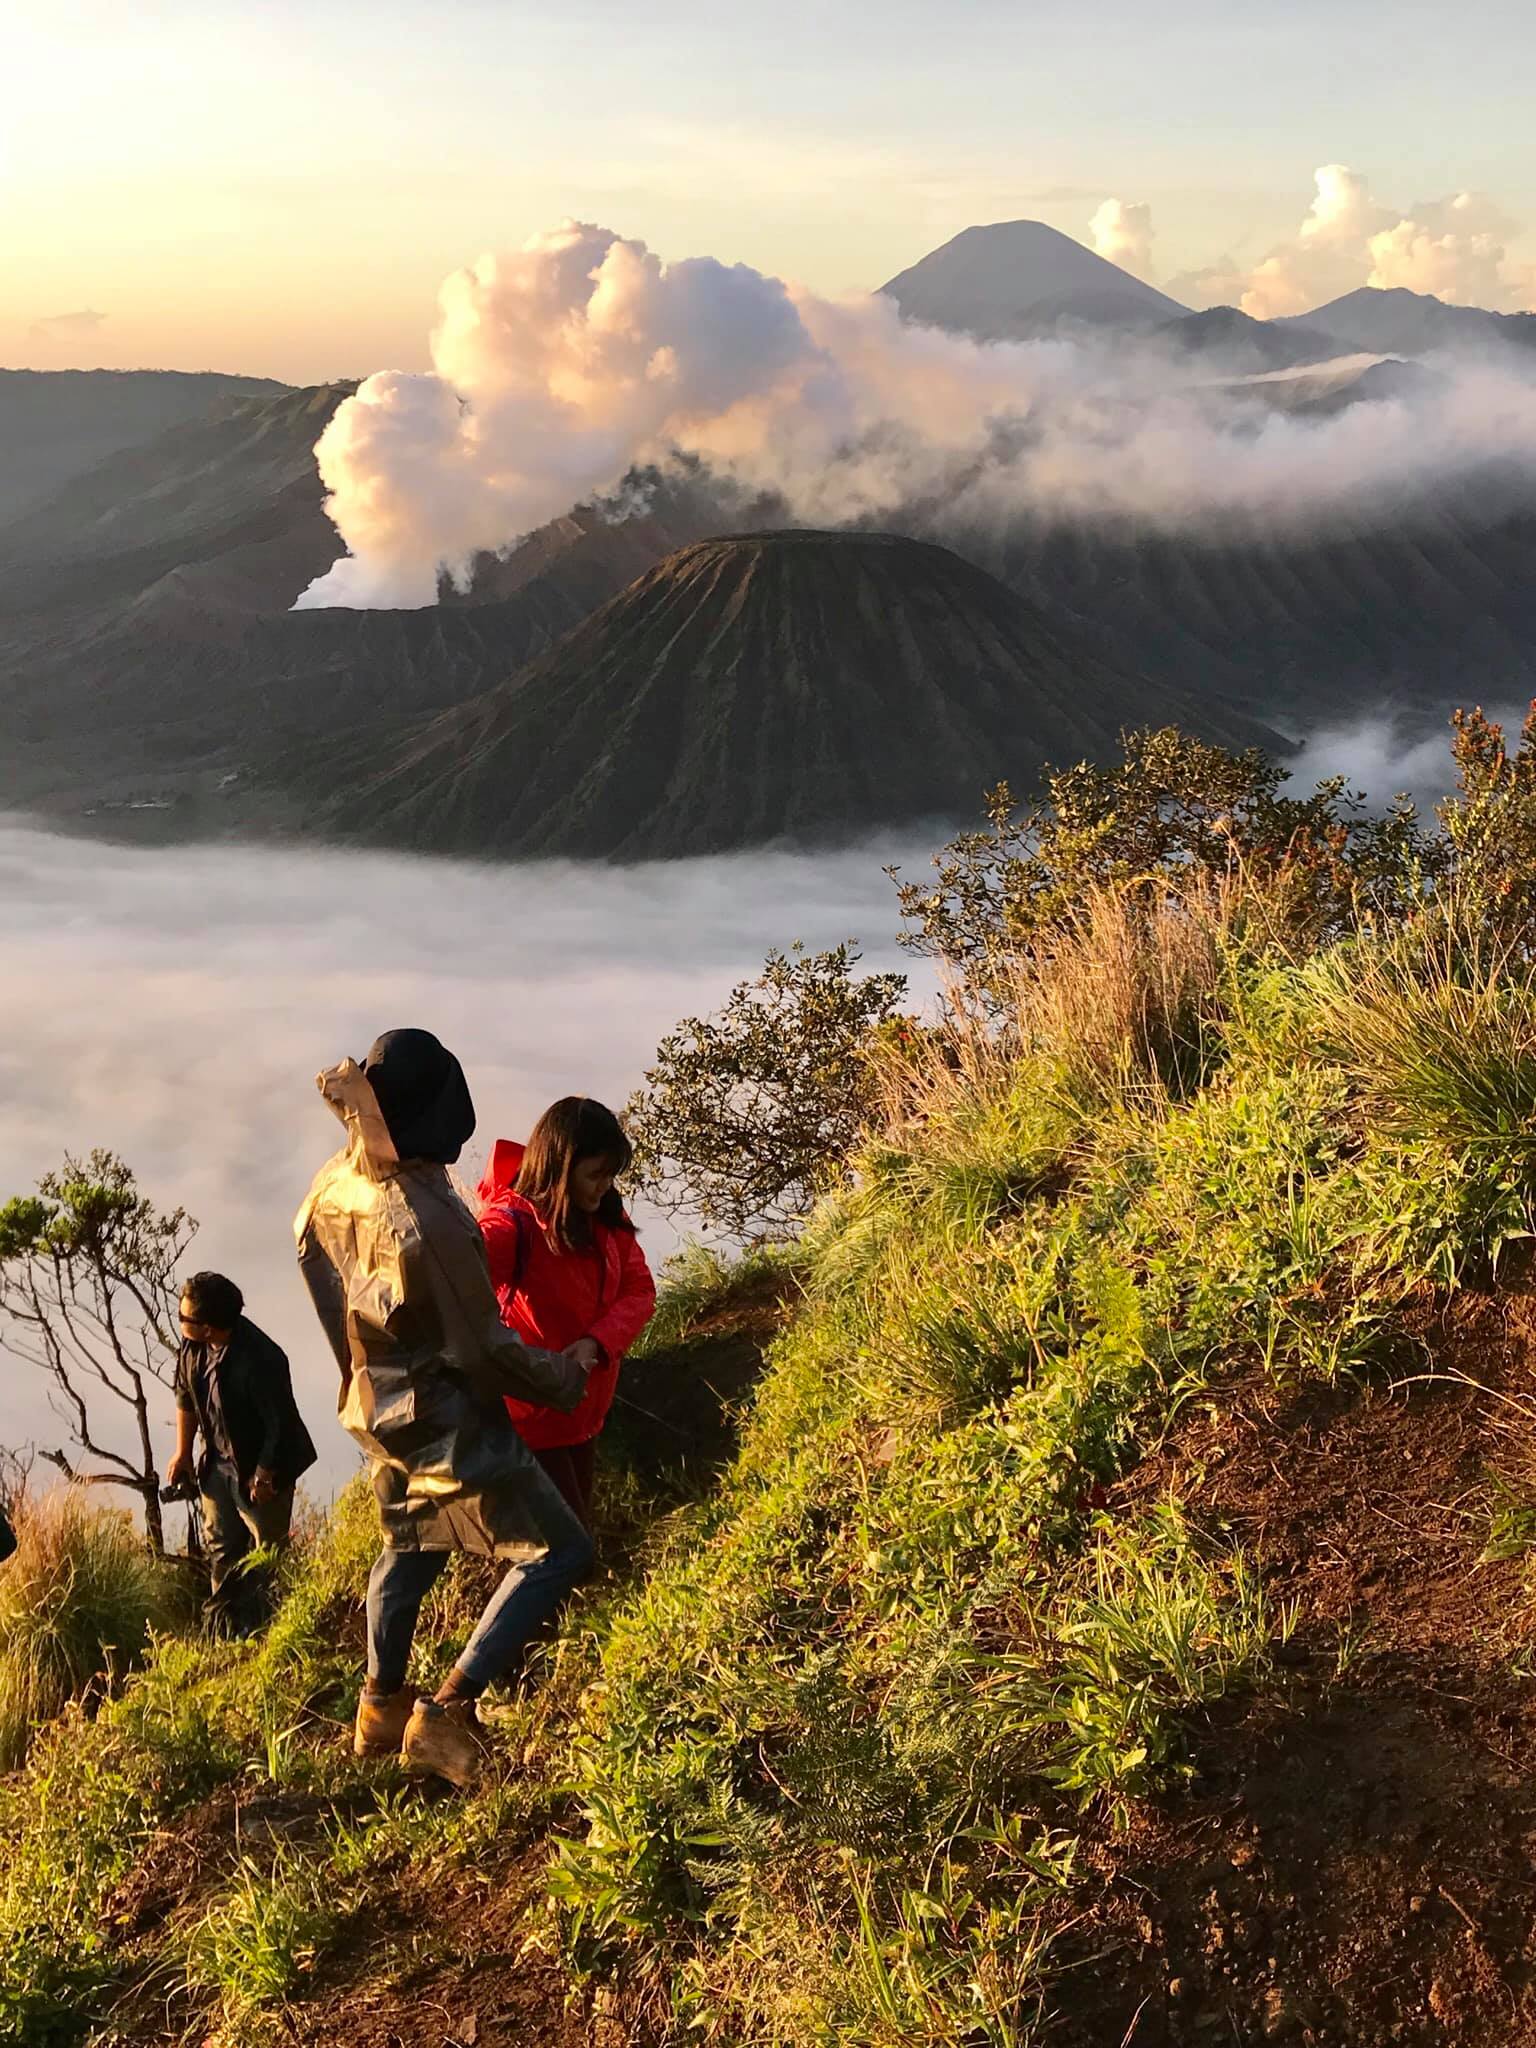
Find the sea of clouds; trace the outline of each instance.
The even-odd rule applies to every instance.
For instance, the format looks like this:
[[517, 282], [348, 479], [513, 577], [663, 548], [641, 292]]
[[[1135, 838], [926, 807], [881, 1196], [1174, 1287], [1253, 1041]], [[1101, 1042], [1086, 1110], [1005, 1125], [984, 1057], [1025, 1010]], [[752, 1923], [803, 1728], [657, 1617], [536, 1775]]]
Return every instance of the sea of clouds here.
[[[124, 1156], [159, 1206], [183, 1205], [202, 1222], [193, 1258], [241, 1280], [254, 1316], [286, 1346], [323, 1455], [316, 1488], [324, 1493], [355, 1467], [351, 1446], [331, 1421], [336, 1379], [296, 1273], [290, 1221], [316, 1167], [335, 1149], [340, 1131], [313, 1086], [316, 1072], [395, 1025], [427, 1026], [461, 1055], [480, 1117], [461, 1172], [473, 1184], [496, 1136], [522, 1136], [551, 1099], [583, 1091], [621, 1109], [662, 1037], [681, 1016], [711, 1012], [775, 945], [861, 943], [867, 972], [894, 966], [908, 972], [914, 1005], [934, 996], [929, 966], [900, 949], [890, 862], [912, 877], [927, 873], [937, 831], [833, 852], [769, 852], [622, 867], [567, 862], [496, 866], [383, 854], [242, 846], [141, 848], [57, 835], [20, 819], [0, 822], [0, 1198], [26, 1190], [65, 1154], [104, 1146]], [[1296, 788], [1338, 772], [1375, 801], [1405, 789], [1427, 810], [1451, 784], [1448, 736], [1406, 730], [1385, 716], [1313, 734], [1291, 767]], [[60, 1441], [41, 1380], [0, 1351], [0, 1444]], [[642, 1211], [645, 1245], [659, 1263], [688, 1226]]]
[[[232, 1273], [246, 1290], [252, 1315], [287, 1347], [321, 1453], [320, 1491], [354, 1468], [351, 1446], [334, 1423], [335, 1370], [297, 1277], [290, 1223], [313, 1172], [337, 1146], [341, 1131], [314, 1088], [316, 1072], [397, 1025], [434, 1029], [463, 1059], [480, 1122], [460, 1169], [472, 1184], [495, 1137], [525, 1135], [540, 1110], [562, 1093], [587, 1092], [621, 1109], [665, 1032], [682, 1016], [711, 1010], [778, 945], [862, 939], [870, 969], [897, 964], [895, 897], [883, 861], [925, 861], [933, 841], [829, 855], [766, 854], [619, 868], [556, 863], [500, 868], [381, 855], [225, 847], [123, 848], [0, 821], [0, 1200], [31, 1185], [67, 1151], [117, 1150], [161, 1207], [183, 1205], [201, 1221], [194, 1262]], [[0, 1444], [60, 1441], [40, 1379], [0, 1351]], [[643, 1241], [657, 1262], [677, 1244], [677, 1225], [646, 1215]]]

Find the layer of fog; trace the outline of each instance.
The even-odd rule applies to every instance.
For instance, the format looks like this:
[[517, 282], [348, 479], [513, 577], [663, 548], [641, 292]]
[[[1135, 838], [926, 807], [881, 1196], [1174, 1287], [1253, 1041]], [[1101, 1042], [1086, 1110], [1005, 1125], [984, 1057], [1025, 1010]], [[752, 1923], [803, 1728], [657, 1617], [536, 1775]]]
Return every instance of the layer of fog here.
[[1399, 516], [1416, 500], [1494, 465], [1525, 480], [1536, 467], [1536, 363], [1514, 350], [1360, 384], [1358, 403], [1339, 398], [1370, 371], [1370, 359], [1349, 359], [1319, 376], [1305, 405], [1270, 379], [1245, 380], [1166, 344], [1086, 337], [981, 343], [960, 334], [903, 322], [893, 301], [875, 293], [830, 299], [743, 266], [704, 257], [666, 263], [642, 242], [591, 223], [570, 223], [450, 275], [440, 291], [430, 374], [379, 371], [336, 411], [315, 450], [331, 514], [349, 551], [299, 599], [300, 606], [422, 606], [435, 601], [440, 567], [462, 578], [476, 554], [505, 548], [577, 502], [614, 492], [634, 467], [685, 456], [735, 485], [777, 496], [783, 524], [903, 523], [908, 508], [961, 500], [964, 519], [1127, 517], [1162, 526], [1250, 517], [1304, 527]]
[[[1406, 721], [1385, 708], [1375, 715], [1315, 729], [1302, 738], [1298, 753], [1286, 762], [1290, 793], [1308, 792], [1327, 777], [1344, 776], [1349, 792], [1364, 796], [1370, 809], [1381, 808], [1397, 795], [1407, 795], [1415, 805], [1426, 827], [1433, 827], [1435, 807], [1453, 791], [1456, 779], [1452, 753], [1452, 733], [1448, 722], [1426, 727], [1421, 716]], [[1504, 728], [1507, 746], [1517, 747], [1527, 706], [1488, 707], [1487, 715]]]
[[[621, 1107], [665, 1031], [681, 1016], [709, 1010], [777, 944], [862, 939], [870, 966], [897, 965], [895, 903], [884, 860], [925, 861], [935, 841], [828, 856], [762, 855], [621, 869], [557, 865], [493, 868], [383, 856], [234, 849], [125, 849], [0, 822], [0, 1199], [27, 1188], [65, 1153], [104, 1145], [124, 1155], [159, 1205], [183, 1204], [202, 1221], [193, 1260], [239, 1278], [255, 1318], [286, 1346], [322, 1456], [319, 1492], [353, 1468], [350, 1446], [333, 1421], [335, 1374], [296, 1276], [290, 1221], [313, 1171], [336, 1147], [340, 1131], [313, 1087], [316, 1071], [397, 1024], [431, 1027], [461, 1055], [473, 1086], [480, 1126], [462, 1167], [473, 1181], [495, 1136], [521, 1136], [550, 1099], [579, 1090]], [[58, 1442], [39, 1377], [0, 1351], [0, 1443]], [[673, 1228], [648, 1216], [644, 1242], [657, 1260], [676, 1242]]]

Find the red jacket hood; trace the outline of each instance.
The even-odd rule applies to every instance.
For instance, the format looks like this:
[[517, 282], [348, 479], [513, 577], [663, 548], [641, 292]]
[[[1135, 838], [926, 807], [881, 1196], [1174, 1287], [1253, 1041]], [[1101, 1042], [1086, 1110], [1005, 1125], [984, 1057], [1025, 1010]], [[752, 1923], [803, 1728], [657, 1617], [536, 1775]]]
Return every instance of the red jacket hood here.
[[512, 1192], [525, 1155], [526, 1147], [522, 1142], [498, 1138], [494, 1143], [486, 1171], [479, 1184], [478, 1193], [482, 1205], [504, 1200]]

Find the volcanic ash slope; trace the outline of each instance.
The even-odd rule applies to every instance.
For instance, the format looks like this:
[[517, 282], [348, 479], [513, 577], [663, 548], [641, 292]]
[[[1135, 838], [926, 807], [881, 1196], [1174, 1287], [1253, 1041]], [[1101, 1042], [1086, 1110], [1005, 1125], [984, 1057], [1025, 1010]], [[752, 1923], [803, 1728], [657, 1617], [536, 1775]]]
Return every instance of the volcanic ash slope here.
[[890, 536], [796, 531], [711, 540], [683, 548], [636, 581], [500, 688], [411, 730], [378, 737], [296, 791], [325, 835], [500, 857], [560, 854], [634, 858], [703, 854], [775, 840], [824, 841], [903, 821], [975, 818], [985, 790], [1004, 778], [1026, 791], [1045, 765], [1114, 758], [1123, 729], [1174, 722], [1229, 746], [1278, 742], [1220, 701], [1194, 702], [1067, 637], [990, 575], [938, 545]]

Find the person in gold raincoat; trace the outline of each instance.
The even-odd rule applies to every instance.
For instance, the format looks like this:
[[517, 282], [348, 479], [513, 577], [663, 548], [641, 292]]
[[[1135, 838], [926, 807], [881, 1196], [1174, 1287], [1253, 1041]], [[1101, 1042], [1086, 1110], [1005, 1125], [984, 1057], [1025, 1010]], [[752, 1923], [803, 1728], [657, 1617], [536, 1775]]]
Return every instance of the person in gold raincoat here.
[[[319, 1172], [295, 1221], [301, 1271], [340, 1369], [339, 1419], [368, 1457], [385, 1541], [367, 1590], [368, 1668], [353, 1739], [359, 1755], [392, 1753], [463, 1786], [474, 1781], [481, 1757], [475, 1701], [517, 1658], [526, 1642], [592, 1564], [591, 1539], [511, 1424], [504, 1398], [509, 1395], [569, 1410], [581, 1399], [587, 1374], [572, 1356], [531, 1348], [502, 1322], [478, 1226], [447, 1174], [476, 1126], [473, 1105], [459, 1063], [430, 1032], [399, 1029], [381, 1037], [361, 1064], [348, 1059], [317, 1077], [321, 1094], [346, 1129], [346, 1143]], [[432, 1699], [416, 1699], [405, 1679], [421, 1601], [455, 1549], [504, 1558], [512, 1565], [446, 1680]]]

